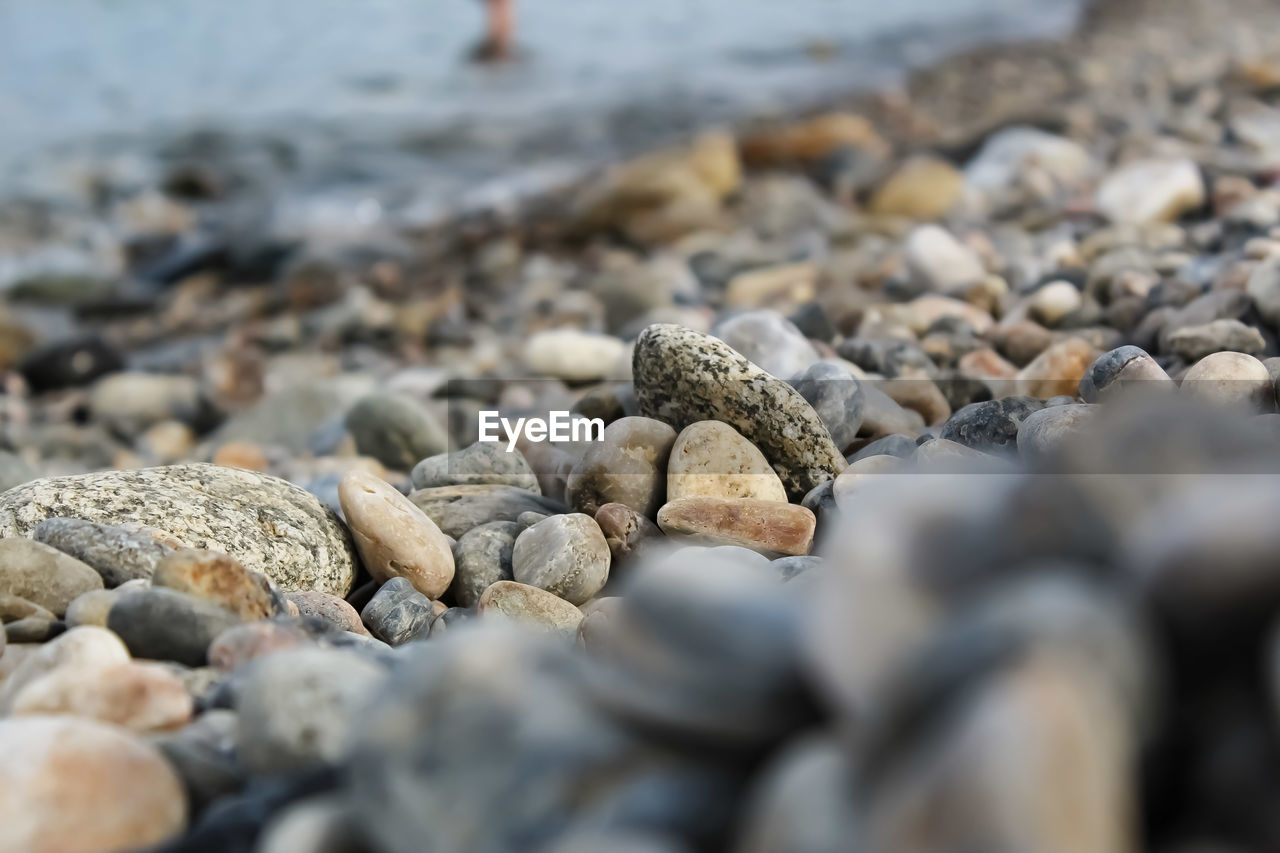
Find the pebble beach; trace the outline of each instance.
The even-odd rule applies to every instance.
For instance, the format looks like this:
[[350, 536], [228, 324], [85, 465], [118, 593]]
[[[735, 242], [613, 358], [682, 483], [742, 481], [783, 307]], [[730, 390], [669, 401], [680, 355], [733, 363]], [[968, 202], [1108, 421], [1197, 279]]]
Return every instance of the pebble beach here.
[[1261, 0], [1139, 0], [1094, 5], [1070, 37], [973, 50], [915, 73], [900, 86], [855, 94], [798, 115], [715, 127], [533, 196], [441, 221], [279, 236], [236, 160], [179, 157], [145, 180], [95, 182], [77, 209], [30, 198], [0, 208], [0, 853], [506, 853], [1140, 853], [1263, 853], [1280, 842], [1280, 235], [1280, 8]]

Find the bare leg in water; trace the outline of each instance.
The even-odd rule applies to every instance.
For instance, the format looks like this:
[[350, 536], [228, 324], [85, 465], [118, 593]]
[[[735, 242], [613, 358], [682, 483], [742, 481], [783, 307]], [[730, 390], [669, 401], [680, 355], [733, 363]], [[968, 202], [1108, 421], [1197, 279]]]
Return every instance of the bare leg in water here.
[[502, 62], [514, 58], [514, 19], [513, 0], [483, 0], [486, 7], [487, 24], [485, 39], [473, 50], [473, 59], [482, 62]]

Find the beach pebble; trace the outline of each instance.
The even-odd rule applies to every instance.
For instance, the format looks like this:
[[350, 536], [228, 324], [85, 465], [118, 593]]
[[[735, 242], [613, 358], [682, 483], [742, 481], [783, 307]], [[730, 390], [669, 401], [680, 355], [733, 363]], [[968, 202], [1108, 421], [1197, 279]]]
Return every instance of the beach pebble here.
[[846, 465], [824, 424], [808, 402], [790, 385], [765, 373], [719, 340], [691, 330], [669, 325], [648, 326], [637, 342], [633, 361], [637, 398], [642, 414], [665, 422], [680, 430], [697, 421], [720, 420], [734, 427], [768, 457], [790, 495], [797, 499], [822, 481], [833, 478]]
[[109, 610], [120, 595], [126, 592], [121, 589], [99, 589], [87, 592], [79, 596], [69, 604], [64, 618], [68, 626], [91, 625], [106, 627]]
[[600, 528], [590, 516], [578, 513], [550, 517], [523, 531], [515, 541], [512, 554], [512, 570], [514, 581], [548, 591], [575, 605], [583, 604], [598, 593], [608, 579], [611, 556], [610, 549]]
[[965, 191], [965, 176], [948, 162], [934, 157], [921, 156], [907, 159], [872, 195], [868, 207], [871, 213], [878, 216], [888, 216], [927, 221], [941, 218], [957, 205]]
[[433, 602], [413, 586], [407, 578], [399, 577], [388, 580], [374, 595], [361, 611], [361, 619], [374, 637], [392, 646], [398, 646], [410, 641], [428, 636], [431, 624], [436, 615]]
[[161, 531], [148, 528], [98, 524], [78, 518], [48, 518], [38, 524], [31, 534], [36, 541], [43, 542], [89, 565], [101, 575], [106, 586], [112, 588], [136, 578], [150, 578], [160, 560], [179, 546]]
[[604, 535], [612, 556], [612, 566], [616, 567], [619, 561], [639, 555], [654, 544], [662, 540], [663, 534], [653, 521], [632, 509], [621, 504], [612, 503], [601, 506], [595, 515], [595, 520]]
[[205, 404], [202, 400], [197, 380], [187, 376], [126, 371], [107, 376], [95, 383], [89, 395], [88, 404], [93, 417], [122, 435], [134, 436], [157, 424], [166, 421], [177, 421], [190, 424], [199, 422]]
[[444, 534], [458, 539], [470, 529], [490, 521], [514, 521], [524, 512], [548, 514], [564, 512], [568, 507], [553, 499], [534, 494], [525, 489], [498, 485], [469, 485], [440, 487], [417, 490], [409, 494], [410, 501], [430, 517]]
[[223, 673], [230, 673], [254, 659], [281, 651], [315, 644], [319, 626], [310, 626], [298, 620], [290, 619], [273, 619], [235, 625], [220, 632], [209, 645], [208, 656], [209, 667]]
[[1038, 289], [1029, 297], [1027, 305], [1030, 316], [1038, 322], [1049, 328], [1055, 327], [1065, 318], [1079, 310], [1083, 304], [1083, 297], [1079, 289], [1072, 283], [1065, 281], [1057, 281], [1049, 283]]
[[241, 759], [252, 772], [263, 774], [294, 772], [334, 763], [343, 757], [354, 730], [361, 724], [361, 708], [387, 683], [387, 670], [357, 652], [339, 649], [297, 649], [270, 655], [255, 661], [247, 674], [237, 700], [236, 744]]
[[772, 376], [788, 377], [804, 371], [822, 358], [809, 341], [794, 324], [776, 312], [769, 310], [756, 310], [735, 315], [714, 326], [714, 335]]
[[913, 230], [907, 238], [904, 247], [906, 266], [915, 280], [926, 290], [945, 293], [952, 293], [959, 289], [980, 281], [986, 276], [986, 270], [977, 255], [945, 229], [936, 225], [922, 225]]
[[896, 475], [905, 469], [905, 457], [883, 454], [872, 454], [853, 461], [845, 471], [833, 482], [832, 495], [837, 507], [843, 508], [850, 504], [853, 498], [869, 485], [875, 483], [879, 478], [890, 475]]
[[478, 442], [454, 453], [435, 455], [422, 460], [413, 467], [410, 478], [414, 489], [421, 489], [445, 486], [486, 484], [493, 485], [504, 485], [527, 490], [536, 494], [542, 494], [537, 479], [522, 453], [515, 449], [508, 451], [503, 443], [496, 442]]
[[66, 666], [58, 668], [24, 686], [13, 698], [12, 711], [13, 716], [36, 715], [69, 715], [117, 725], [137, 733], [169, 730], [184, 725], [191, 717], [193, 710], [192, 699], [181, 679], [159, 664], [124, 662], [99, 666]]
[[0, 623], [7, 624], [11, 622], [31, 617], [52, 620], [57, 618], [53, 612], [23, 597], [5, 594], [0, 596]]
[[512, 580], [512, 554], [516, 538], [524, 528], [517, 522], [496, 521], [480, 525], [468, 531], [459, 538], [454, 549], [455, 563], [455, 577], [450, 589], [454, 600], [462, 607], [474, 607], [486, 588], [499, 580]]
[[1224, 351], [1242, 353], [1257, 356], [1265, 350], [1266, 342], [1261, 333], [1255, 328], [1233, 319], [1219, 319], [1205, 324], [1180, 328], [1170, 333], [1165, 341], [1168, 350], [1189, 362], [1195, 362], [1211, 354]]
[[809, 552], [816, 526], [816, 518], [812, 512], [800, 506], [783, 502], [745, 498], [731, 499], [708, 497], [691, 497], [669, 502], [660, 510], [657, 520], [659, 527], [672, 539], [693, 544], [741, 546], [768, 556], [803, 555]]
[[847, 364], [837, 360], [826, 359], [815, 364], [789, 381], [813, 408], [827, 428], [836, 447], [842, 449], [848, 448], [855, 441], [862, 426], [865, 398], [861, 384]]
[[1114, 223], [1139, 225], [1172, 221], [1204, 204], [1207, 195], [1199, 167], [1190, 159], [1146, 159], [1131, 162], [1119, 167], [1104, 178], [1097, 191], [1095, 203], [1099, 213]]
[[1272, 257], [1258, 265], [1250, 275], [1246, 287], [1246, 291], [1262, 318], [1275, 327], [1280, 327], [1280, 257]]
[[238, 616], [212, 602], [173, 590], [157, 587], [137, 590], [118, 597], [108, 613], [107, 627], [119, 637], [135, 657], [172, 661], [194, 667], [206, 664], [209, 644], [223, 631], [242, 622]]
[[701, 421], [690, 425], [680, 432], [671, 451], [667, 472], [667, 500], [676, 500], [687, 497], [751, 498], [786, 502], [787, 496], [782, 483], [762, 453], [731, 426], [718, 421]]
[[1023, 396], [972, 404], [953, 414], [943, 426], [939, 436], [965, 446], [988, 453], [1008, 453], [1016, 449], [1017, 434], [1022, 423], [1029, 415], [1045, 407], [1044, 400]]
[[7, 758], [0, 766], [0, 848], [31, 853], [100, 853], [107, 850], [136, 850], [160, 844], [180, 833], [187, 823], [187, 800], [181, 782], [159, 751], [115, 726], [77, 718], [30, 717], [0, 721], [0, 750]]
[[264, 574], [283, 589], [317, 589], [343, 595], [349, 590], [355, 571], [354, 555], [345, 527], [314, 496], [281, 479], [250, 471], [194, 463], [163, 467], [38, 479], [0, 495], [0, 536], [25, 536], [48, 517], [76, 517], [106, 525], [135, 524], [161, 530], [183, 546], [219, 550], [237, 559], [246, 569]]
[[328, 593], [317, 591], [297, 591], [286, 593], [284, 597], [296, 606], [300, 617], [318, 619], [335, 630], [348, 631], [360, 634], [368, 633], [360, 618], [358, 611], [343, 599]]
[[343, 477], [339, 487], [339, 498], [354, 540], [367, 570], [380, 583], [395, 577], [403, 577], [429, 598], [437, 598], [449, 587], [454, 575], [454, 560], [449, 541], [428, 515], [384, 480], [361, 470], [352, 470]]
[[443, 452], [448, 446], [448, 433], [422, 405], [405, 396], [379, 392], [362, 397], [346, 415], [345, 425], [354, 440], [359, 454], [371, 456], [393, 470], [408, 471], [420, 460]]
[[1181, 391], [1208, 403], [1222, 405], [1245, 405], [1267, 412], [1275, 409], [1275, 393], [1269, 372], [1264, 364], [1253, 356], [1235, 352], [1218, 352], [1207, 356], [1194, 364], [1185, 374], [1180, 387]]
[[29, 617], [5, 624], [3, 632], [7, 643], [19, 644], [36, 643], [43, 643], [63, 633], [68, 626], [65, 622], [58, 620], [52, 620], [35, 617]]
[[152, 578], [153, 587], [170, 589], [211, 602], [235, 614], [243, 620], [248, 621], [267, 618], [277, 612], [278, 604], [265, 577], [247, 570], [231, 557], [214, 551], [190, 549], [183, 549], [170, 553], [161, 559]]
[[[73, 628], [24, 656], [0, 686], [0, 713], [7, 713], [15, 696], [28, 684], [61, 667], [99, 667], [131, 660], [129, 652], [118, 636], [104, 628], [88, 626]], [[6, 659], [18, 647], [10, 647], [5, 650]]]
[[0, 593], [24, 598], [45, 608], [57, 616], [64, 614], [69, 603], [83, 593], [103, 586], [102, 579], [92, 568], [52, 547], [29, 539], [11, 537], [0, 540]]
[[498, 616], [550, 632], [574, 636], [583, 618], [583, 612], [571, 603], [543, 589], [514, 581], [504, 581], [494, 583], [485, 590], [477, 605], [477, 612], [486, 617]]
[[625, 343], [613, 336], [565, 328], [541, 331], [531, 337], [524, 348], [524, 358], [530, 369], [539, 374], [573, 382], [585, 382], [609, 378], [611, 371], [625, 353]]
[[1103, 402], [1122, 392], [1173, 391], [1176, 387], [1169, 376], [1147, 352], [1136, 346], [1127, 345], [1102, 354], [1090, 366], [1080, 380], [1079, 395], [1087, 403]]
[[1039, 460], [1048, 458], [1061, 446], [1085, 429], [1098, 413], [1098, 406], [1091, 404], [1070, 404], [1048, 407], [1032, 413], [1025, 418], [1018, 428], [1016, 443], [1021, 456], [1030, 460]]
[[1099, 352], [1083, 338], [1071, 337], [1049, 346], [1016, 374], [1014, 381], [1015, 394], [1045, 399], [1061, 395], [1074, 396], [1084, 375], [1097, 358]]
[[1088, 151], [1075, 141], [1032, 127], [1016, 126], [1002, 129], [988, 136], [977, 154], [966, 164], [965, 173], [969, 187], [990, 197], [998, 197], [1011, 189], [1031, 171], [1047, 174], [1055, 183], [1068, 187], [1086, 177], [1093, 166]]
[[566, 482], [566, 497], [572, 507], [579, 512], [592, 516], [600, 506], [609, 503], [622, 503], [647, 516], [652, 516], [663, 502], [666, 494], [666, 471], [676, 432], [664, 422], [645, 417], [624, 417], [606, 426], [602, 441], [591, 443], [571, 471]]

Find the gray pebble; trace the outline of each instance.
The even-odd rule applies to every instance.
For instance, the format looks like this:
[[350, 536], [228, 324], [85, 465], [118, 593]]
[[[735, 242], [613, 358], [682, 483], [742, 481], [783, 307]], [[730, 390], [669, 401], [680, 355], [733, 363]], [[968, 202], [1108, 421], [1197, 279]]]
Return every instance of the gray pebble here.
[[424, 407], [409, 398], [389, 393], [374, 393], [361, 398], [346, 415], [346, 426], [355, 441], [357, 449], [361, 454], [372, 456], [388, 467], [400, 471], [410, 470], [420, 460], [443, 452], [448, 447], [448, 436], [444, 429]]
[[163, 532], [146, 528], [99, 524], [76, 518], [49, 518], [38, 524], [32, 533], [32, 537], [80, 560], [96, 570], [102, 577], [106, 586], [111, 589], [134, 578], [150, 578], [161, 559], [178, 548]]
[[398, 646], [417, 638], [426, 636], [436, 615], [432, 601], [416, 589], [408, 579], [396, 576], [385, 583], [361, 611], [361, 619], [373, 636], [393, 646]]
[[603, 588], [608, 578], [611, 556], [608, 545], [599, 527], [591, 517], [580, 513], [552, 516], [522, 532], [513, 545], [512, 566], [514, 580], [549, 591], [575, 605], [582, 605]]
[[194, 667], [205, 665], [210, 644], [222, 631], [242, 623], [238, 617], [213, 603], [162, 587], [133, 591], [118, 598], [108, 613], [107, 627], [118, 635], [135, 657], [172, 661]]
[[413, 467], [410, 478], [414, 489], [459, 485], [504, 485], [527, 490], [536, 494], [542, 494], [537, 479], [525, 458], [517, 449], [507, 450], [505, 444], [494, 442], [479, 442], [453, 453], [435, 455], [422, 460]]
[[455, 574], [451, 589], [454, 601], [464, 608], [473, 608], [486, 588], [497, 581], [513, 579], [512, 568], [512, 556], [515, 539], [523, 529], [518, 522], [498, 521], [480, 525], [463, 534], [454, 550]]

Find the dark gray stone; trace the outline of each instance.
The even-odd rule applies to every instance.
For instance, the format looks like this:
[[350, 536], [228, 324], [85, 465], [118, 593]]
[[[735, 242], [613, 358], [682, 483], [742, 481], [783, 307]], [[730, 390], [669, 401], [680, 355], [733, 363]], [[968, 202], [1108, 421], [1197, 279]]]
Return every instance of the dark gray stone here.
[[108, 613], [107, 627], [118, 635], [134, 657], [172, 661], [195, 667], [206, 665], [209, 645], [222, 631], [242, 623], [238, 617], [213, 603], [162, 587], [133, 591], [118, 598]]
[[454, 549], [455, 575], [450, 589], [454, 600], [463, 608], [474, 607], [481, 595], [488, 586], [500, 580], [512, 580], [512, 552], [515, 540], [523, 528], [516, 522], [499, 521], [480, 525], [461, 535]]
[[84, 562], [99, 573], [108, 588], [113, 588], [129, 580], [140, 578], [150, 578], [161, 559], [180, 547], [161, 531], [147, 528], [100, 524], [77, 518], [49, 518], [37, 525], [32, 533], [32, 537]]
[[395, 577], [384, 584], [361, 611], [362, 620], [373, 636], [392, 646], [396, 646], [427, 635], [435, 615], [435, 610], [431, 600], [415, 589], [407, 578]]

